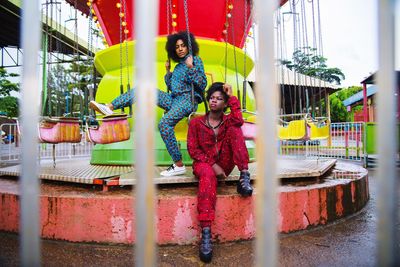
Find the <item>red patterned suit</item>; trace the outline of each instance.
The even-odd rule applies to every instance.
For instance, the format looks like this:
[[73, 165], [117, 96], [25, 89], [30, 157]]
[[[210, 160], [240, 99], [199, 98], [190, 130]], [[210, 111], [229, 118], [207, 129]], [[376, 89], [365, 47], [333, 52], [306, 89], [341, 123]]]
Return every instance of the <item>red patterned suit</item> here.
[[192, 119], [189, 126], [187, 142], [188, 151], [193, 161], [193, 173], [199, 179], [198, 200], [198, 206], [199, 220], [202, 227], [210, 226], [215, 217], [216, 192], [217, 180], [216, 176], [212, 168], [212, 164], [216, 163], [221, 166], [227, 176], [231, 173], [235, 165], [237, 166], [240, 171], [248, 168], [249, 157], [241, 127], [244, 121], [243, 120], [239, 102], [236, 96], [231, 96], [228, 101], [227, 104], [231, 111], [230, 115], [223, 115], [223, 120], [219, 128], [217, 136], [214, 131], [207, 123], [207, 114], [203, 116]]

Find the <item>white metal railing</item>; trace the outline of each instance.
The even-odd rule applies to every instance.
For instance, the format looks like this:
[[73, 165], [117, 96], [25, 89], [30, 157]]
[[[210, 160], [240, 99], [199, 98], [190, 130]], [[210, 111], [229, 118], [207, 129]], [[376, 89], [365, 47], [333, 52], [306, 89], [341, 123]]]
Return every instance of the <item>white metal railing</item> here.
[[[62, 159], [76, 157], [89, 157], [91, 154], [94, 145], [86, 140], [87, 139], [83, 138], [80, 143], [60, 143], [56, 144], [40, 143], [38, 145], [38, 159], [53, 159], [53, 152], [56, 159]], [[0, 132], [3, 131], [7, 134], [2, 137], [0, 144], [0, 157], [1, 163], [19, 163], [21, 159], [21, 150], [20, 143], [21, 139], [19, 134], [18, 123], [6, 123], [0, 125]], [[84, 136], [84, 132], [82, 132], [82, 136]]]
[[279, 141], [280, 147], [279, 151], [281, 155], [296, 157], [311, 158], [321, 157], [348, 160], [364, 161], [366, 156], [365, 152], [365, 144], [366, 144], [364, 136], [365, 127], [363, 122], [344, 122], [342, 123], [332, 123], [330, 126], [330, 137], [328, 138], [316, 140], [283, 140]]

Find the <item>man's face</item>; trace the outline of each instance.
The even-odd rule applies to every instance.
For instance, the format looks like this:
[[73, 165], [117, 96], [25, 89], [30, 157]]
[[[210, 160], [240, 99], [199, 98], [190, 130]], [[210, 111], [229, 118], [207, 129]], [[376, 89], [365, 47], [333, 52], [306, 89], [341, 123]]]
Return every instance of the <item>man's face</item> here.
[[219, 91], [215, 91], [210, 97], [209, 102], [209, 106], [211, 111], [223, 111], [224, 109], [227, 105], [225, 102], [223, 94]]

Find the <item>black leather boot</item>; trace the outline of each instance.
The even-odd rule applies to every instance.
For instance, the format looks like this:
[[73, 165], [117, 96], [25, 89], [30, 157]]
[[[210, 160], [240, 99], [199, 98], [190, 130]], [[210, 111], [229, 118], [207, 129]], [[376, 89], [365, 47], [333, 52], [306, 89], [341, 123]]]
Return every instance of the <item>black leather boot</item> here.
[[253, 191], [253, 189], [250, 183], [250, 174], [247, 170], [245, 171], [241, 171], [240, 174], [239, 182], [237, 184], [237, 191], [240, 195], [245, 197], [247, 196], [251, 196]]
[[211, 228], [209, 227], [204, 227], [203, 229], [202, 227], [201, 241], [199, 249], [199, 254], [201, 261], [205, 262], [206, 263], [211, 262], [212, 256], [212, 244], [211, 239], [212, 237], [211, 232]]

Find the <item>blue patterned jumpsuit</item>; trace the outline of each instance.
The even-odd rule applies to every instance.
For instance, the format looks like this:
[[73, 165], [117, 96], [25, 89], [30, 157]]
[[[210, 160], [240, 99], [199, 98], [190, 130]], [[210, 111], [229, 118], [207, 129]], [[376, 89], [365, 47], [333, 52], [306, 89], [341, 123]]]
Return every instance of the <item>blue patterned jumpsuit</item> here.
[[[179, 149], [174, 130], [175, 125], [182, 119], [187, 116], [193, 111], [197, 110], [198, 103], [201, 98], [199, 91], [203, 93], [207, 85], [207, 81], [202, 60], [197, 56], [193, 56], [193, 66], [190, 70], [185, 64], [186, 56], [176, 65], [173, 72], [165, 75], [165, 82], [170, 91], [169, 93], [162, 91], [158, 89], [157, 101], [157, 105], [166, 111], [158, 124], [160, 134], [173, 161], [176, 162], [182, 159], [182, 155]], [[135, 89], [134, 89], [125, 93], [114, 99], [112, 102], [114, 109], [118, 109], [132, 105], [136, 101], [135, 96]], [[195, 101], [193, 104], [191, 95], [192, 89], [192, 82], [196, 89], [195, 92]]]

